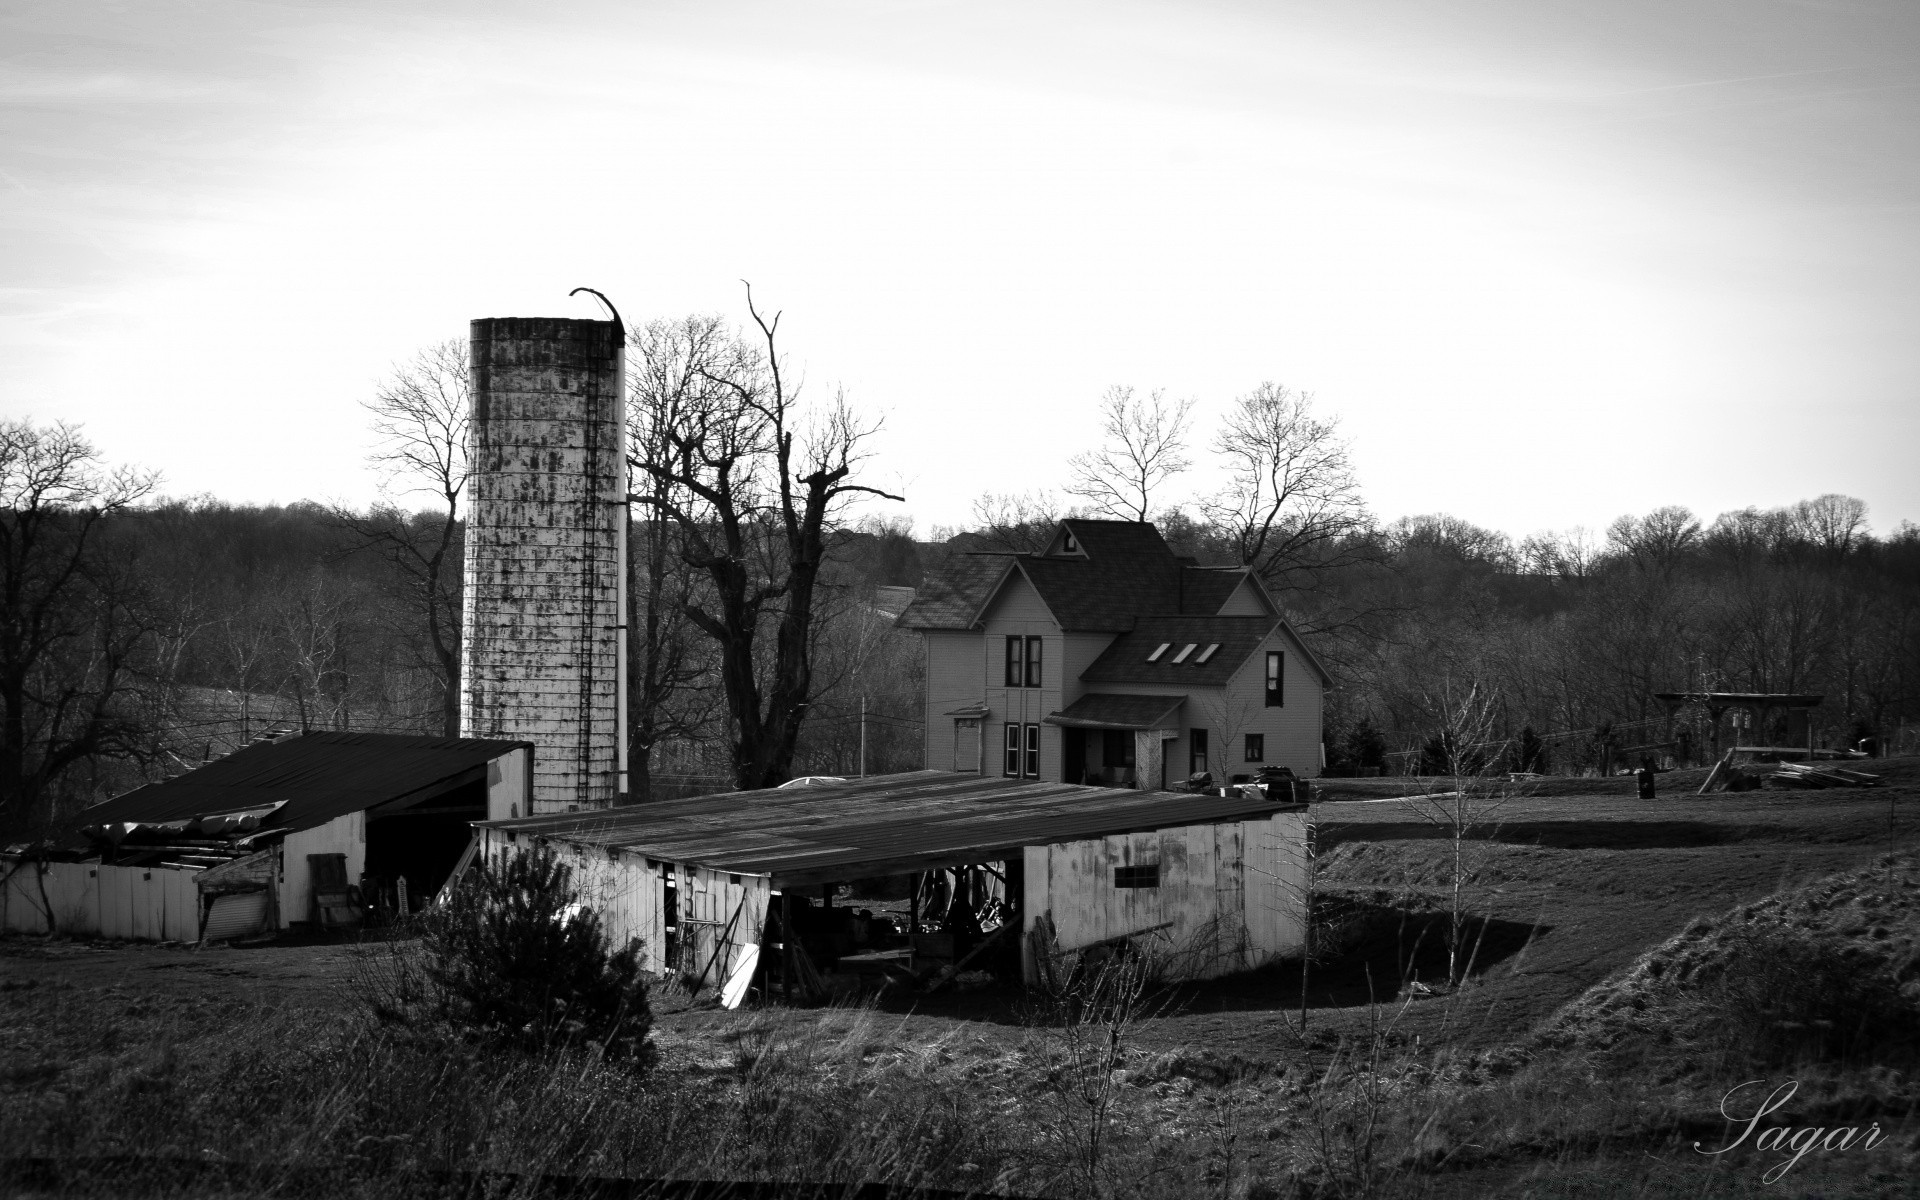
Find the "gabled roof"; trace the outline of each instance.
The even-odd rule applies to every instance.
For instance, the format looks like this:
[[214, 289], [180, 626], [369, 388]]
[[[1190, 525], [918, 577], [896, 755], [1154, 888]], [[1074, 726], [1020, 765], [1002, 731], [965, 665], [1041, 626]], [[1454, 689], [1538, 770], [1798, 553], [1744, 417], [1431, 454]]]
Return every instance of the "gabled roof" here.
[[[1133, 630], [1117, 638], [1079, 677], [1086, 683], [1148, 683], [1184, 686], [1222, 686], [1282, 621], [1274, 617], [1190, 617], [1143, 617]], [[1155, 661], [1148, 661], [1148, 656], [1163, 643], [1170, 648]], [[1209, 645], [1220, 646], [1205, 662], [1197, 661]], [[1189, 645], [1196, 647], [1182, 662], [1173, 661]]]
[[819, 787], [749, 791], [487, 823], [489, 828], [601, 847], [714, 870], [770, 875], [774, 888], [872, 874], [889, 874], [932, 865], [1001, 860], [1018, 854], [1020, 848], [1138, 831], [1252, 819], [1305, 806], [1257, 798], [1227, 797], [1093, 787], [928, 770], [853, 780]]
[[1012, 555], [957, 554], [952, 556], [939, 574], [927, 578], [896, 623], [906, 628], [966, 630], [973, 627], [991, 596], [1011, 570], [1014, 559]]
[[[1180, 582], [1180, 613], [1209, 616], [1218, 613], [1244, 581], [1250, 578], [1250, 573], [1244, 568], [1226, 569], [1189, 567], [1184, 570]], [[1255, 587], [1260, 588], [1256, 579]]]
[[[1196, 619], [1255, 620], [1286, 625], [1283, 618], [1219, 618], [1215, 616], [1243, 582], [1250, 582], [1276, 614], [1280, 610], [1257, 577], [1245, 569], [1200, 568], [1173, 553], [1152, 523], [1069, 518], [1062, 521], [1050, 546], [1060, 548], [1071, 531], [1079, 548], [1073, 553], [1027, 554], [958, 554], [950, 557], [945, 571], [929, 580], [897, 623], [905, 627], [927, 630], [968, 630], [976, 628], [996, 595], [1017, 572], [1029, 581], [1063, 631], [1128, 633], [1144, 620], [1188, 616]], [[1328, 687], [1333, 677], [1290, 626], [1286, 627], [1306, 662]], [[1136, 675], [1115, 675], [1115, 680], [1147, 679]]]
[[1063, 710], [1044, 717], [1045, 723], [1074, 728], [1126, 730], [1143, 730], [1178, 726], [1176, 712], [1188, 698], [1183, 695], [1148, 695], [1105, 693], [1085, 693]]
[[530, 742], [341, 732], [315, 732], [274, 742], [252, 745], [170, 780], [150, 784], [81, 811], [75, 820], [84, 826], [137, 822], [170, 822], [286, 801], [259, 825], [262, 830], [300, 830], [441, 785], [463, 782], [460, 777], [518, 748], [533, 748]]

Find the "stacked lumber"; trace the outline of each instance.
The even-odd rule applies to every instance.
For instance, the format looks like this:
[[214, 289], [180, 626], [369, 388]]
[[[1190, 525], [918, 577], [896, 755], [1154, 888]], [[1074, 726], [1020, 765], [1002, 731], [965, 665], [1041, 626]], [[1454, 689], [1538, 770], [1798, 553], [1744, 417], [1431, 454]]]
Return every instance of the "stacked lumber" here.
[[1872, 787], [1881, 784], [1878, 775], [1835, 767], [1823, 766], [1818, 767], [1802, 763], [1783, 762], [1777, 764], [1768, 781], [1770, 786], [1777, 788], [1818, 789], [1837, 787]]

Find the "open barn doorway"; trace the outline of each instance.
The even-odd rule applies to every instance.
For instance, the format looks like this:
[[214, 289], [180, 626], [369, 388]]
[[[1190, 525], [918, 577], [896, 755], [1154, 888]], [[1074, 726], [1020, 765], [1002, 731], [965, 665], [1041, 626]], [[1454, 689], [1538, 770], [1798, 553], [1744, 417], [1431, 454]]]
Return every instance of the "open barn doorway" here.
[[471, 825], [488, 817], [485, 768], [447, 782], [450, 786], [426, 790], [367, 811], [366, 854], [362, 887], [363, 901], [376, 911], [400, 916], [418, 910], [431, 900], [449, 878], [475, 833]]

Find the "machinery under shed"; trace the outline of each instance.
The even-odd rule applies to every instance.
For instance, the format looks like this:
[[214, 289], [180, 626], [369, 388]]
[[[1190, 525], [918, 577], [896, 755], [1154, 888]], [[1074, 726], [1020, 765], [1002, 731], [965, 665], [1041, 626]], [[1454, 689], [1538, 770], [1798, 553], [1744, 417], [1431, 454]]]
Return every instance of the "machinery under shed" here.
[[[1036, 942], [1066, 953], [1127, 940], [1157, 956], [1167, 978], [1204, 978], [1254, 968], [1302, 949], [1306, 895], [1306, 806], [1250, 786], [1221, 795], [1144, 792], [937, 771], [922, 771], [796, 787], [729, 793], [618, 808], [485, 822], [479, 852], [494, 865], [535, 845], [548, 847], [572, 868], [582, 902], [596, 909], [615, 944], [638, 938], [646, 968], [705, 982], [735, 981], [742, 992], [758, 965], [778, 955], [782, 990], [819, 981], [821, 973], [887, 965], [925, 982], [971, 964], [1036, 981]], [[862, 927], [850, 946], [843, 933], [855, 911], [833, 906], [838, 885], [876, 886], [898, 880], [913, 902], [907, 929], [875, 937]]]

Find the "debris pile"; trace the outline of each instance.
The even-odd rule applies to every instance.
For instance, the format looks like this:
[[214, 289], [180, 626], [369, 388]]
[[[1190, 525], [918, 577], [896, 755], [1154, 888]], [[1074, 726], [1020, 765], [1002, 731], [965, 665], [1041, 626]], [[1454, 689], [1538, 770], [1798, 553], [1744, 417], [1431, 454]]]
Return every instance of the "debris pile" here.
[[1827, 766], [1818, 767], [1801, 763], [1783, 762], [1776, 765], [1768, 781], [1768, 786], [1778, 788], [1817, 789], [1836, 787], [1871, 787], [1880, 785], [1880, 775]]

